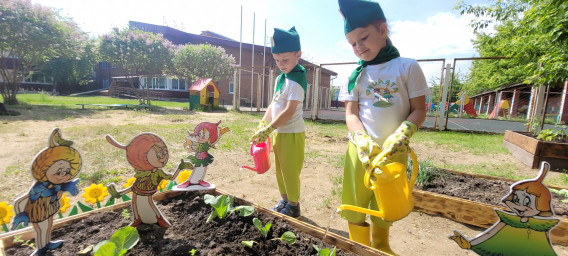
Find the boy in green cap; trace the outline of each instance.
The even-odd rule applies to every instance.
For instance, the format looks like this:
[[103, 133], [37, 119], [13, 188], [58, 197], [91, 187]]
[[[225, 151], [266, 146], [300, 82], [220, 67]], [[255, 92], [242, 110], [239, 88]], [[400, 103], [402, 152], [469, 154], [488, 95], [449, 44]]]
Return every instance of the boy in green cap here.
[[287, 31], [275, 28], [271, 48], [274, 59], [281, 72], [276, 81], [273, 99], [251, 140], [259, 143], [265, 141], [272, 131], [276, 130], [272, 140], [275, 159], [275, 168], [278, 188], [282, 198], [271, 210], [296, 218], [300, 218], [300, 206], [299, 202], [300, 192], [300, 174], [303, 164], [304, 156], [305, 132], [303, 117], [303, 104], [307, 87], [306, 71], [298, 62], [301, 56], [301, 49], [299, 36], [294, 27]]
[[[344, 20], [345, 35], [356, 56], [360, 58], [358, 68], [352, 73], [348, 83], [341, 88], [338, 100], [346, 102], [346, 121], [349, 131], [349, 142], [344, 167], [342, 203], [377, 210], [376, 200], [372, 190], [366, 188], [364, 184], [364, 174], [376, 156], [384, 150], [388, 151], [385, 158], [380, 161], [379, 168], [392, 161], [407, 164], [409, 149], [409, 140], [423, 122], [426, 114], [425, 96], [430, 93], [423, 73], [416, 60], [401, 57], [389, 38], [385, 15], [377, 2], [366, 0], [338, 0], [339, 7]], [[365, 214], [352, 211], [342, 211], [341, 215], [348, 221], [350, 239], [394, 255], [388, 241], [389, 229], [392, 223], [371, 215], [371, 225], [365, 222]]]

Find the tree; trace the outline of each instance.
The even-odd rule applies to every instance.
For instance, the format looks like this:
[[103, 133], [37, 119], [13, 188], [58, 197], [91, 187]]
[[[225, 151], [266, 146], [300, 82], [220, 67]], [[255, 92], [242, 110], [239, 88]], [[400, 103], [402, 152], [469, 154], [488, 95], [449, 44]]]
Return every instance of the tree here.
[[56, 57], [47, 62], [39, 72], [44, 75], [53, 78], [54, 86], [60, 90], [64, 88], [70, 88], [77, 85], [85, 85], [92, 81], [93, 68], [97, 62], [97, 56], [95, 48], [95, 42], [92, 38], [87, 40], [83, 41], [82, 50], [74, 57]]
[[142, 74], [148, 75], [150, 79], [155, 76], [163, 74], [165, 70], [170, 69], [171, 61], [175, 47], [171, 42], [163, 38], [162, 34], [155, 34], [135, 29], [131, 29], [125, 28], [121, 30], [114, 28], [111, 33], [100, 36], [99, 51], [102, 60], [106, 60], [118, 65], [124, 70], [126, 78], [139, 99], [141, 104], [150, 104], [149, 93], [149, 80], [142, 92], [135, 87], [133, 77]]
[[[475, 15], [478, 19], [471, 24], [477, 34], [476, 45], [482, 57], [492, 54], [511, 57], [511, 59], [496, 62], [483, 70], [479, 69], [480, 74], [485, 71], [485, 75], [477, 75], [491, 81], [488, 77], [497, 76], [494, 83], [507, 81], [507, 76], [519, 79], [526, 83], [539, 84], [549, 84], [553, 87], [561, 85], [568, 76], [568, 2], [561, 0], [498, 0], [495, 4], [488, 6], [474, 6], [466, 4], [462, 1], [457, 4], [456, 9], [461, 9], [462, 14], [466, 13]], [[488, 27], [490, 23], [495, 23], [497, 32], [493, 34], [478, 32]], [[502, 68], [506, 68], [508, 73], [500, 74]]]
[[226, 54], [224, 48], [210, 45], [208, 44], [202, 44], [196, 45], [188, 44], [178, 50], [173, 60], [173, 66], [170, 73], [174, 74], [174, 75], [187, 78], [190, 83], [202, 78], [211, 78], [214, 80], [219, 80], [231, 77], [236, 67], [234, 58], [230, 55]]
[[34, 71], [38, 71], [50, 60], [57, 57], [67, 57], [72, 58], [81, 52], [81, 42], [85, 39], [85, 34], [81, 32], [73, 21], [62, 17], [56, 12], [46, 7], [23, 0], [0, 0], [0, 74], [3, 81], [0, 85], [0, 89], [4, 102], [8, 104], [18, 104], [16, 96], [21, 82]]

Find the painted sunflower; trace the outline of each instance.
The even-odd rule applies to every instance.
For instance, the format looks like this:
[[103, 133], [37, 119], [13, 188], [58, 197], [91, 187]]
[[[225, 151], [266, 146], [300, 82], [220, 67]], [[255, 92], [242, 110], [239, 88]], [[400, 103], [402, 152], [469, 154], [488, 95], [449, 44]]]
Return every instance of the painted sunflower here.
[[13, 210], [13, 206], [9, 205], [8, 205], [6, 201], [2, 201], [4, 202], [0, 202], [0, 222], [1, 220], [3, 225], [4, 224], [10, 223], [12, 216], [14, 216]]
[[107, 187], [103, 186], [103, 184], [91, 184], [91, 186], [85, 188], [85, 193], [82, 194], [82, 197], [86, 199], [84, 200], [87, 202], [93, 203], [94, 204], [98, 202], [102, 202], [107, 195], [108, 197]]

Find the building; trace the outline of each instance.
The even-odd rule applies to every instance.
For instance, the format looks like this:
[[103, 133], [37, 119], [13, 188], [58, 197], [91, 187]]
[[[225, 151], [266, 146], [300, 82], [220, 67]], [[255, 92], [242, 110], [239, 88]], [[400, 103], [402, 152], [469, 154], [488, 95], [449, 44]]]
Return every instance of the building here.
[[[273, 58], [269, 47], [244, 43], [234, 40], [210, 31], [203, 31], [200, 35], [188, 33], [170, 27], [139, 22], [130, 21], [129, 26], [143, 31], [162, 34], [166, 39], [177, 45], [194, 44], [209, 44], [224, 48], [226, 53], [233, 56], [237, 65], [240, 63], [240, 107], [267, 107], [270, 102], [273, 81], [280, 72]], [[121, 68], [102, 61], [97, 67], [96, 78], [106, 89], [111, 82], [125, 80]], [[320, 108], [329, 108], [331, 104], [330, 85], [332, 78], [338, 75], [334, 72], [325, 68], [321, 70], [320, 87], [318, 92]], [[235, 91], [234, 76], [220, 81], [215, 81], [220, 91], [219, 101], [221, 105], [232, 105]], [[189, 98], [188, 85], [173, 88], [170, 77], [160, 77], [153, 90], [171, 91], [170, 95], [176, 98]], [[311, 109], [314, 92], [314, 84], [317, 66], [301, 58], [300, 63], [306, 68], [307, 74], [308, 88], [304, 108]]]

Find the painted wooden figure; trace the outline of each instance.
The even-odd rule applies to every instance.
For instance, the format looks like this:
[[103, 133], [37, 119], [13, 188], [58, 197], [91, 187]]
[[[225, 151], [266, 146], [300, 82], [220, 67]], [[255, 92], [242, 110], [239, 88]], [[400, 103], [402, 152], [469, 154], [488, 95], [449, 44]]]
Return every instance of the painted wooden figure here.
[[469, 239], [456, 230], [449, 238], [453, 240], [463, 249], [469, 249], [480, 255], [501, 255], [505, 256], [540, 255], [556, 255], [551, 243], [549, 231], [559, 224], [560, 220], [555, 218], [551, 203], [551, 194], [547, 187], [542, 183], [550, 167], [549, 163], [543, 161], [541, 165], [541, 169], [538, 177], [534, 179], [524, 180], [515, 183], [510, 186], [510, 192], [501, 200], [512, 212], [508, 212], [495, 209], [499, 221], [479, 235]]
[[128, 145], [122, 145], [117, 142], [109, 135], [106, 136], [107, 141], [116, 147], [126, 150], [126, 156], [128, 161], [135, 169], [135, 180], [132, 186], [118, 192], [114, 183], [109, 184], [108, 188], [110, 193], [114, 198], [118, 198], [130, 192], [133, 192], [132, 203], [132, 208], [134, 219], [130, 225], [136, 227], [142, 223], [151, 224], [156, 223], [165, 229], [171, 225], [157, 208], [151, 196], [156, 193], [159, 185], [162, 180], [173, 180], [178, 176], [179, 172], [185, 169], [193, 169], [192, 165], [182, 160], [174, 174], [165, 173], [162, 169], [167, 163], [169, 158], [169, 153], [166, 144], [162, 138], [155, 134], [151, 133], [141, 133], [134, 137]]
[[68, 192], [72, 195], [76, 195], [79, 193], [77, 186], [79, 179], [71, 180], [77, 176], [81, 169], [82, 165], [82, 160], [78, 151], [70, 146], [74, 142], [62, 139], [61, 133], [59, 129], [55, 128], [51, 133], [48, 139], [48, 147], [39, 152], [33, 161], [31, 169], [32, 175], [36, 181], [27, 194], [16, 199], [14, 206], [16, 216], [13, 222], [12, 230], [16, 229], [20, 224], [27, 226], [29, 221], [32, 223], [36, 234], [35, 244], [37, 249], [32, 255], [44, 255], [47, 251], [56, 249], [62, 245], [63, 240], [51, 241], [51, 235], [53, 223], [53, 216], [60, 211], [60, 200], [64, 192]]
[[187, 131], [188, 135], [184, 144], [184, 148], [188, 148], [189, 153], [195, 152], [195, 154], [188, 157], [190, 162], [193, 164], [194, 168], [187, 181], [173, 188], [173, 190], [178, 191], [205, 190], [214, 189], [215, 185], [207, 182], [204, 180], [208, 166], [213, 162], [214, 158], [208, 151], [216, 145], [222, 135], [229, 131], [229, 127], [221, 128], [219, 127], [220, 121], [216, 123], [202, 122], [196, 126], [193, 133]]

